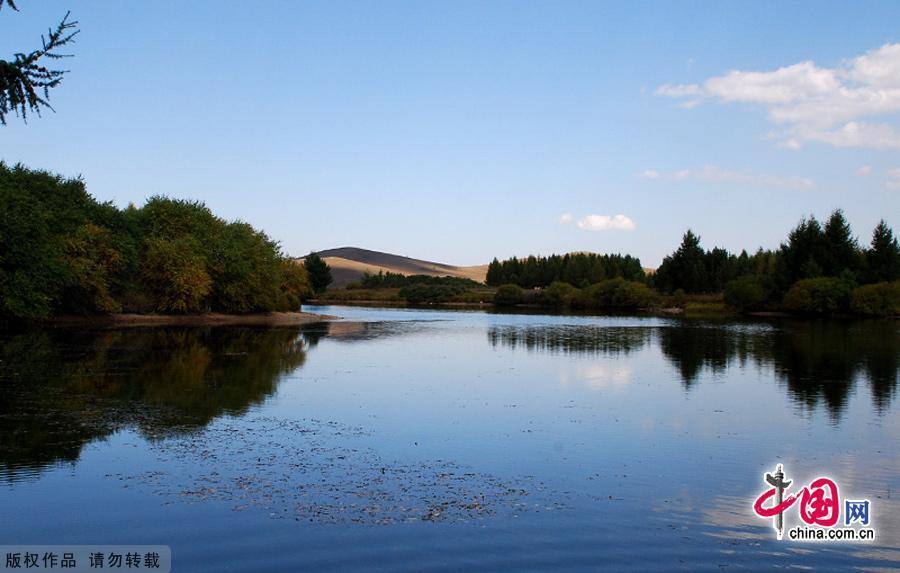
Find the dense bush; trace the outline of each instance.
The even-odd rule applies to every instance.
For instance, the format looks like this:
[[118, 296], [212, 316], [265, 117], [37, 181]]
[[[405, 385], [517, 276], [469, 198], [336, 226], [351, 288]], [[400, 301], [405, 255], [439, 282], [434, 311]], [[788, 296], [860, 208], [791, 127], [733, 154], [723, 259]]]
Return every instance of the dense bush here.
[[405, 275], [398, 273], [380, 271], [376, 274], [364, 273], [362, 278], [350, 284], [345, 288], [352, 289], [399, 288], [412, 285], [442, 285], [468, 287], [477, 287], [482, 285], [473, 280], [459, 277], [448, 276], [412, 275]]
[[109, 203], [100, 203], [88, 194], [82, 181], [0, 163], [0, 318], [41, 318], [63, 313], [162, 312], [184, 313], [210, 310], [235, 313], [298, 309], [301, 299], [309, 290], [305, 270], [282, 254], [278, 244], [246, 223], [225, 221], [217, 217], [202, 203], [153, 196], [142, 208], [130, 206], [122, 211]]
[[659, 295], [644, 284], [618, 278], [599, 282], [582, 289], [575, 302], [578, 307], [589, 309], [634, 309], [651, 307], [659, 303]]
[[759, 277], [755, 275], [747, 275], [728, 282], [725, 286], [724, 295], [724, 300], [727, 305], [741, 312], [759, 308], [766, 300], [766, 291]]
[[400, 289], [399, 296], [412, 304], [419, 304], [448, 302], [452, 300], [454, 296], [458, 295], [464, 290], [461, 286], [445, 285], [430, 285], [418, 284], [408, 286]]
[[851, 297], [851, 310], [856, 313], [865, 315], [887, 317], [900, 315], [900, 281], [884, 282], [862, 286], [854, 290]]
[[523, 289], [517, 285], [513, 284], [504, 284], [498, 288], [494, 296], [494, 304], [501, 306], [514, 306], [522, 303], [524, 299]]
[[[91, 215], [108, 207], [97, 203], [87, 194], [81, 180], [66, 180], [45, 172], [30, 171], [20, 167], [10, 168], [0, 162], [0, 306], [0, 317], [38, 318], [50, 315], [60, 304], [60, 293], [68, 287], [75, 288], [73, 272], [67, 260], [66, 237], [76, 237], [79, 228], [87, 223]], [[82, 256], [75, 247], [72, 254], [77, 257]]]
[[196, 239], [189, 235], [171, 239], [153, 237], [146, 240], [146, 249], [141, 267], [141, 279], [156, 303], [155, 311], [176, 313], [197, 312], [206, 310], [205, 304], [212, 287], [212, 281], [207, 270], [203, 256], [199, 254]]
[[672, 293], [672, 303], [675, 307], [682, 308], [686, 307], [687, 301], [687, 294], [683, 289], [679, 288]]
[[784, 296], [783, 304], [786, 309], [797, 312], [816, 314], [831, 314], [849, 310], [850, 295], [853, 288], [852, 284], [843, 278], [831, 277], [819, 277], [821, 278], [805, 279], [796, 282]]
[[547, 306], [563, 307], [570, 306], [573, 302], [581, 293], [578, 289], [567, 283], [559, 281], [555, 281], [542, 291], [541, 296], [541, 302]]

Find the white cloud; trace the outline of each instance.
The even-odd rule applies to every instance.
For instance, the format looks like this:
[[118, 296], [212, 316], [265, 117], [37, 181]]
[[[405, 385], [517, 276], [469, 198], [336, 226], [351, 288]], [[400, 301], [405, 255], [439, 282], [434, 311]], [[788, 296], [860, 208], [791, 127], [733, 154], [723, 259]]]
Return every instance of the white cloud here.
[[870, 165], [864, 165], [859, 167], [856, 171], [856, 175], [862, 177], [868, 176], [871, 173], [872, 169]]
[[831, 144], [836, 147], [864, 147], [878, 149], [900, 149], [900, 135], [891, 126], [884, 124], [874, 124], [860, 123], [851, 121], [839, 128], [830, 131], [814, 129], [799, 126], [794, 130], [800, 138], [809, 141], [817, 141]]
[[[735, 171], [721, 168], [714, 165], [708, 165], [698, 169], [687, 169], [675, 171], [668, 174], [657, 174], [657, 178], [663, 178], [678, 181], [693, 180], [721, 184], [729, 184], [786, 189], [802, 190], [812, 188], [815, 184], [811, 179], [795, 176], [785, 177], [759, 174], [748, 171]], [[641, 177], [646, 178], [642, 173]]]
[[622, 214], [618, 214], [613, 216], [590, 214], [577, 221], [577, 226], [583, 230], [594, 231], [617, 230], [633, 230], [637, 227], [632, 219]]
[[770, 71], [731, 71], [721, 76], [709, 78], [700, 84], [664, 85], [655, 90], [658, 95], [682, 100], [678, 107], [693, 107], [706, 100], [743, 103], [760, 106], [766, 111], [769, 120], [779, 128], [776, 134], [780, 146], [795, 149], [807, 142], [821, 142], [840, 147], [860, 147], [884, 149], [900, 149], [900, 134], [889, 123], [865, 121], [866, 118], [895, 118], [900, 110], [900, 44], [887, 44], [882, 47], [846, 61], [833, 68], [820, 67], [810, 60]]
[[895, 168], [887, 171], [887, 179], [885, 182], [885, 187], [890, 190], [900, 190], [900, 168]]
[[698, 96], [696, 97], [703, 96], [702, 88], [696, 84], [688, 84], [674, 85], [666, 84], [661, 86], [656, 90], [656, 94], [668, 97], [678, 98]]
[[650, 169], [644, 171], [637, 176], [645, 179], [658, 179], [661, 175], [655, 170]]
[[561, 224], [568, 224], [572, 222], [573, 222], [574, 218], [572, 214], [570, 213], [564, 213], [559, 217], [558, 222]]

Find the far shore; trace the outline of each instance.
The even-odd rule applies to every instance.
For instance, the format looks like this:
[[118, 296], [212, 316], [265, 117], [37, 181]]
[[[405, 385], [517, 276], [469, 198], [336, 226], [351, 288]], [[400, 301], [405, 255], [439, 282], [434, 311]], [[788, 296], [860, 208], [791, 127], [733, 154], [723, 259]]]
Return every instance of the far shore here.
[[[470, 310], [481, 309], [497, 309], [514, 313], [517, 308], [524, 313], [542, 312], [561, 313], [576, 316], [594, 316], [610, 314], [623, 314], [669, 316], [692, 319], [705, 318], [716, 319], [751, 318], [763, 319], [786, 318], [804, 318], [804, 316], [780, 311], [758, 311], [748, 312], [742, 315], [722, 304], [699, 305], [695, 307], [689, 306], [685, 308], [673, 306], [641, 308], [637, 309], [601, 312], [582, 312], [537, 304], [521, 304], [507, 307], [498, 306], [491, 302], [458, 302], [452, 301], [412, 304], [402, 300], [354, 299], [347, 300], [333, 299], [310, 299], [307, 304], [319, 306], [347, 306], [401, 308], [441, 308]], [[829, 318], [861, 318], [853, 315], [835, 315]]]
[[292, 326], [338, 319], [336, 316], [303, 312], [271, 312], [267, 313], [232, 314], [214, 313], [175, 315], [153, 314], [118, 314], [85, 316], [69, 315], [47, 319], [44, 323], [52, 326], [88, 326], [122, 328], [128, 327], [175, 326]]
[[[513, 314], [518, 310], [522, 313], [546, 312], [574, 316], [595, 316], [632, 314], [637, 315], [678, 316], [686, 318], [734, 318], [740, 315], [723, 305], [709, 305], [701, 308], [653, 307], [633, 309], [610, 309], [593, 312], [554, 307], [545, 305], [524, 303], [511, 306], [499, 306], [491, 302], [464, 302], [450, 301], [412, 304], [402, 300], [352, 299], [348, 300], [332, 299], [310, 299], [307, 304], [326, 306], [332, 305], [345, 306], [434, 309], [439, 308], [468, 310], [485, 309], [494, 309]], [[746, 315], [762, 317], [790, 316], [784, 313], [770, 312], [759, 312]]]

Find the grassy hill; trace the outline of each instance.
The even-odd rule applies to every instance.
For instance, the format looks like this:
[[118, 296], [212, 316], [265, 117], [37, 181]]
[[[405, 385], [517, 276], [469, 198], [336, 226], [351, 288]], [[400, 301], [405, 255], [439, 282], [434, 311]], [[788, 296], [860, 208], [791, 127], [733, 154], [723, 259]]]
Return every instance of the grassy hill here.
[[482, 283], [486, 278], [487, 265], [463, 267], [428, 261], [382, 252], [353, 247], [341, 247], [317, 252], [332, 269], [333, 282], [332, 287], [341, 287], [361, 278], [364, 273], [376, 274], [380, 271], [411, 275], [450, 276], [471, 279]]

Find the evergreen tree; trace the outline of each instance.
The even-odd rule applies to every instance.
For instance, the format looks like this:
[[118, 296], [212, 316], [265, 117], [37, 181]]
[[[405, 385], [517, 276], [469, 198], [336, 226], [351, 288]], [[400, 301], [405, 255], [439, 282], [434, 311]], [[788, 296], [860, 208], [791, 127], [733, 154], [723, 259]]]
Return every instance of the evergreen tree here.
[[827, 243], [821, 226], [814, 216], [808, 219], [804, 219], [790, 232], [787, 243], [782, 244], [780, 252], [783, 258], [787, 275], [786, 279], [789, 284], [804, 278], [814, 278], [820, 276], [824, 271], [823, 262], [828, 258], [827, 249]]
[[824, 251], [823, 272], [824, 276], [838, 276], [847, 271], [855, 273], [859, 270], [860, 257], [858, 244], [852, 234], [850, 226], [841, 210], [834, 210], [825, 225], [823, 234], [826, 250]]
[[309, 278], [309, 282], [311, 287], [315, 293], [323, 292], [332, 281], [331, 269], [323, 259], [317, 253], [313, 252], [304, 259], [304, 266], [307, 272]]
[[900, 246], [891, 229], [882, 219], [874, 230], [870, 248], [866, 252], [866, 257], [868, 268], [868, 276], [869, 282], [877, 282], [892, 281], [900, 279]]
[[711, 290], [708, 280], [705, 262], [705, 254], [700, 245], [700, 237], [696, 235], [689, 229], [683, 236], [682, 242], [676, 252], [664, 259], [655, 276], [657, 286], [662, 290], [670, 292], [680, 288], [689, 293], [705, 292]]
[[[75, 28], [78, 22], [70, 21], [68, 12], [55, 29], [49, 31], [47, 37], [41, 37], [42, 48], [26, 53], [16, 53], [11, 60], [0, 59], [0, 124], [6, 124], [6, 115], [11, 112], [26, 119], [29, 112], [40, 115], [41, 108], [53, 109], [48, 102], [50, 90], [60, 84], [66, 71], [48, 68], [47, 61], [70, 56], [59, 53], [59, 49], [73, 42], [79, 31]], [[13, 10], [19, 11], [13, 0], [0, 0], [0, 10], [6, 5]]]
[[546, 287], [554, 282], [565, 282], [572, 285], [585, 286], [599, 282], [606, 279], [621, 278], [632, 281], [645, 281], [646, 277], [639, 259], [627, 255], [615, 254], [573, 253], [564, 255], [551, 255], [547, 257], [530, 256], [524, 259], [512, 258], [502, 261], [495, 259], [488, 265], [486, 283], [491, 286], [498, 286], [504, 284], [515, 284], [524, 288]]
[[501, 265], [498, 259], [495, 257], [488, 266], [485, 283], [491, 286], [499, 286], [502, 282], [502, 272]]

